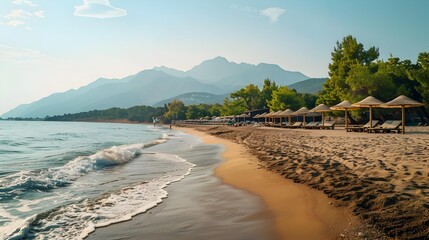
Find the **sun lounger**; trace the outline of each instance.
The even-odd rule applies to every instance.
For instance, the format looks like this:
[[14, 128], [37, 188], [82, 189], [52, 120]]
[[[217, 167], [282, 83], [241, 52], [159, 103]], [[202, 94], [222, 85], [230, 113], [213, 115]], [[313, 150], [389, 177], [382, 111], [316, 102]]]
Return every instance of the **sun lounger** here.
[[386, 120], [383, 124], [375, 127], [371, 127], [367, 128], [367, 132], [370, 133], [384, 132], [383, 131], [383, 130], [389, 127], [391, 127], [390, 125], [392, 124], [393, 120]]
[[288, 122], [282, 122], [281, 127], [286, 128], [290, 126], [291, 124]]
[[377, 128], [368, 128], [368, 132], [381, 133], [386, 133], [395, 132], [400, 133], [401, 131], [401, 129], [402, 121], [398, 120], [393, 120], [395, 121], [390, 121], [386, 124], [383, 124], [381, 127]]
[[354, 132], [362, 132], [367, 131], [368, 128], [372, 127], [372, 128], [378, 125], [380, 121], [378, 120], [373, 120], [372, 122], [372, 126], [370, 126], [370, 122], [369, 122], [362, 126], [354, 126], [346, 127], [346, 131], [349, 132], [353, 131]]
[[302, 126], [302, 122], [295, 122], [295, 123], [289, 126], [289, 128], [300, 128]]
[[332, 131], [335, 127], [336, 121], [325, 121], [323, 125], [322, 124], [321, 122], [316, 128], [321, 129], [332, 129]]
[[311, 122], [307, 124], [302, 127], [308, 129], [313, 129], [317, 127], [320, 123], [321, 122]]

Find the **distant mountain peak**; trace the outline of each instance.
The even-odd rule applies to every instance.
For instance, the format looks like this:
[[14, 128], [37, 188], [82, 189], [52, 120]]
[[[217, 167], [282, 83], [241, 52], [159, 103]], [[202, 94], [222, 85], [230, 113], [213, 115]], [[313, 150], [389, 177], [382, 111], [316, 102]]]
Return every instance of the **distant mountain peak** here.
[[[245, 63], [239, 63], [232, 62], [221, 56], [204, 61], [187, 71], [182, 71], [164, 66], [155, 67], [151, 69], [141, 71], [135, 74], [119, 79], [100, 78], [93, 82], [77, 89], [51, 95], [27, 105], [22, 105], [2, 115], [2, 117], [43, 117], [47, 115], [61, 115], [65, 113], [73, 113], [97, 109], [101, 110], [113, 107], [129, 107], [142, 104], [149, 105], [161, 100], [184, 94], [182, 98], [194, 103], [201, 102], [207, 98], [221, 102], [223, 98], [215, 94], [232, 92], [249, 84], [262, 85], [264, 79], [269, 78], [279, 85], [288, 85], [310, 78], [299, 72], [287, 71], [275, 64], [261, 63], [257, 65]], [[195, 93], [186, 95], [190, 92], [200, 92], [196, 95]], [[312, 81], [311, 86], [315, 85]]]

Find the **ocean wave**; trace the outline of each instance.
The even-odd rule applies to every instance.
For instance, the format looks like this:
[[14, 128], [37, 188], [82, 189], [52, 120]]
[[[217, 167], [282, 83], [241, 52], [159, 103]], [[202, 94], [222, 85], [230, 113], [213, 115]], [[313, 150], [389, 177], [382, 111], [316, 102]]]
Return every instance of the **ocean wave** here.
[[159, 204], [168, 194], [165, 187], [171, 183], [176, 182], [181, 180], [190, 173], [194, 165], [181, 158], [176, 155], [155, 153], [153, 158], [162, 158], [170, 160], [175, 166], [174, 170], [167, 172], [161, 176], [148, 181], [125, 187], [117, 191], [111, 193], [107, 193], [95, 199], [85, 199], [79, 202], [56, 208], [48, 212], [42, 213], [27, 219], [25, 223], [21, 223], [21, 228], [11, 230], [10, 234], [4, 236], [10, 239], [34, 238], [41, 239], [82, 239], [86, 237], [98, 227], [104, 227], [112, 224], [129, 220], [134, 216], [138, 214], [143, 213]]
[[81, 176], [85, 175], [90, 172], [100, 170], [104, 168], [126, 163], [141, 154], [144, 148], [150, 147], [168, 141], [164, 137], [147, 144], [138, 144], [115, 146], [99, 151], [92, 155], [86, 156], [80, 156], [70, 161], [63, 166], [59, 167], [44, 169], [22, 171], [8, 175], [4, 177], [0, 178], [0, 202], [9, 200], [19, 195], [34, 191], [46, 191], [61, 187], [67, 186]]

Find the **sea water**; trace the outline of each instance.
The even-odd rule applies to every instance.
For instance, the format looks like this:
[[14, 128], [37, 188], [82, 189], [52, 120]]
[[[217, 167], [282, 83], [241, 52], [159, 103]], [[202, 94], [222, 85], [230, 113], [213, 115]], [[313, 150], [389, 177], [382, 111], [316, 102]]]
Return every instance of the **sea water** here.
[[127, 220], [137, 214], [144, 212], [160, 203], [167, 195], [165, 188], [170, 183], [179, 181], [191, 172], [193, 164], [176, 155], [150, 151], [152, 146], [166, 143], [169, 138], [164, 128], [155, 128], [151, 125], [103, 123], [0, 121], [0, 239], [75, 239], [84, 238], [96, 228]]

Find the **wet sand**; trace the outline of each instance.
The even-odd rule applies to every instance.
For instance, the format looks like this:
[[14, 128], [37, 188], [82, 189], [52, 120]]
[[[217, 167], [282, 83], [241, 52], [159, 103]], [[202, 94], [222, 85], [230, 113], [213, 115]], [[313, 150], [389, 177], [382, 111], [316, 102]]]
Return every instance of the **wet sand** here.
[[191, 135], [179, 133], [166, 143], [147, 149], [151, 151], [176, 154], [196, 165], [192, 170], [190, 174], [180, 181], [172, 184], [166, 188], [168, 196], [162, 203], [142, 214], [135, 216], [129, 221], [114, 224], [104, 228], [98, 228], [86, 239], [142, 239], [161, 240], [172, 239], [176, 240], [201, 239], [224, 239], [228, 240], [245, 239], [271, 240], [276, 238], [271, 228], [272, 224], [270, 213], [265, 210], [262, 200], [257, 196], [224, 184], [219, 178], [214, 175], [214, 169], [222, 160], [220, 156], [222, 146], [204, 144]]
[[383, 238], [383, 234], [395, 239], [429, 239], [429, 127], [411, 127], [408, 134], [385, 134], [347, 133], [344, 129], [328, 130], [305, 130], [277, 129], [258, 127], [194, 126], [200, 131], [239, 143], [246, 147], [248, 152], [257, 157], [260, 166], [286, 179], [309, 186], [331, 198], [334, 205], [345, 207], [358, 218], [363, 226], [360, 236], [365, 236], [369, 239], [376, 238]]

